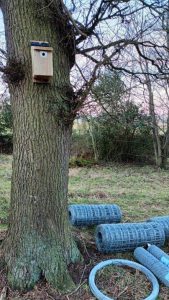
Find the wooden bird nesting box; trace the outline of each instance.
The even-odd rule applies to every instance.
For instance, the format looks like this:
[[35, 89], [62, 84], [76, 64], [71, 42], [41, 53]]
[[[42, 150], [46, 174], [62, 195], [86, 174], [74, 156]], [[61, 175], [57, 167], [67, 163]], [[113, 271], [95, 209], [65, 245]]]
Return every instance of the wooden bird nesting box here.
[[44, 42], [37, 42], [35, 41], [31, 43], [31, 47], [32, 67], [32, 72], [33, 82], [40, 83], [48, 83], [53, 76], [53, 48], [48, 46], [47, 47], [48, 43]]

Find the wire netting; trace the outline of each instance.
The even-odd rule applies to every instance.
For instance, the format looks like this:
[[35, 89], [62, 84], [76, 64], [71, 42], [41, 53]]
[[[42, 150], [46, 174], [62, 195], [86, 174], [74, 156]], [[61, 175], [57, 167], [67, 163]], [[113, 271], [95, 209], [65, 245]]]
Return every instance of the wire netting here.
[[102, 204], [97, 205], [93, 204], [92, 205], [84, 204], [76, 204], [78, 205], [73, 204], [69, 205], [68, 209], [69, 215], [69, 219], [72, 225], [77, 226], [88, 226], [101, 224], [108, 223], [118, 223], [120, 222], [122, 217], [122, 213], [120, 208], [118, 205], [114, 204], [111, 205], [107, 204], [108, 205]]
[[153, 217], [147, 220], [147, 222], [157, 222], [161, 224], [164, 228], [165, 233], [166, 237], [166, 239], [169, 239], [169, 216], [160, 216], [156, 217]]
[[169, 255], [162, 250], [158, 247], [154, 245], [149, 245], [147, 249], [148, 253], [149, 252], [160, 261], [165, 265], [168, 267], [169, 267]]
[[97, 248], [100, 252], [107, 253], [112, 253], [130, 251], [134, 250], [137, 246], [144, 246], [148, 243], [153, 244], [160, 246], [164, 245], [165, 239], [165, 235], [163, 227], [159, 223], [152, 222], [148, 223], [135, 223], [113, 224], [102, 224], [96, 227], [96, 242]]
[[141, 247], [139, 247], [135, 249], [134, 254], [135, 258], [142, 264], [150, 270], [162, 283], [168, 287], [169, 287], [169, 268], [166, 266], [150, 253], [148, 251]]

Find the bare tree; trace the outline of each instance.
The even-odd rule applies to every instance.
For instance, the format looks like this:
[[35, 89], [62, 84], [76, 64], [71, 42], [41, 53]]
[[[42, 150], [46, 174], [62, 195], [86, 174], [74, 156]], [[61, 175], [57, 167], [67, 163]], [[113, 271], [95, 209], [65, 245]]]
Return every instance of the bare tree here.
[[[166, 168], [168, 151], [169, 139], [169, 111], [167, 107], [166, 106], [167, 121], [163, 131], [162, 132], [161, 127], [159, 123], [160, 120], [158, 115], [156, 112], [155, 107], [154, 92], [151, 80], [149, 75], [148, 74], [148, 65], [147, 62], [145, 66], [147, 73], [145, 76], [145, 85], [147, 86], [149, 107], [149, 113], [151, 117], [151, 124], [152, 126], [153, 140], [155, 157], [156, 165], [161, 168]], [[168, 91], [166, 86], [164, 86], [165, 82], [163, 82], [163, 86], [160, 86], [160, 89], [163, 90], [163, 94], [165, 91], [165, 96], [167, 96], [168, 104], [169, 105]], [[165, 105], [164, 101], [163, 103], [163, 107]]]
[[[161, 168], [166, 168], [168, 151], [169, 139], [169, 115], [168, 80], [168, 76], [167, 76], [161, 80], [151, 77], [150, 74], [152, 69], [152, 65], [150, 64], [148, 60], [143, 60], [142, 57], [139, 57], [139, 62], [141, 70], [143, 74], [144, 81], [143, 79], [143, 85], [146, 86], [148, 93], [148, 97], [149, 113], [151, 117], [153, 140], [155, 157], [156, 165]], [[169, 19], [169, 11], [165, 6], [164, 9], [161, 13], [163, 17], [162, 18], [161, 27], [162, 25], [163, 34], [161, 38], [166, 45], [167, 50], [169, 47], [169, 37], [168, 33]], [[157, 107], [160, 103], [165, 108], [166, 116], [165, 121], [165, 125], [162, 130], [161, 124], [163, 123], [160, 118]], [[146, 57], [146, 51], [148, 50], [143, 47], [142, 50], [143, 55]], [[159, 88], [160, 90], [158, 94], [158, 99], [155, 100], [155, 94]], [[160, 92], [163, 94], [163, 101], [160, 102]], [[169, 7], [169, 1], [168, 3], [168, 9]], [[158, 26], [160, 30], [160, 25], [158, 25]], [[162, 52], [161, 55], [162, 58]]]

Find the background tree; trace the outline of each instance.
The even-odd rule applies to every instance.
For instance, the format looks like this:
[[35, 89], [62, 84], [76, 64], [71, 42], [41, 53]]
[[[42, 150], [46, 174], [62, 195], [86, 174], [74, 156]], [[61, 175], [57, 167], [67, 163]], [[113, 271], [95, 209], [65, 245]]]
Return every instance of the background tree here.
[[[77, 112], [83, 103], [93, 84], [99, 75], [100, 70], [106, 66], [113, 69], [124, 71], [130, 74], [140, 74], [140, 70], [131, 70], [130, 63], [125, 64], [124, 57], [128, 52], [132, 53], [131, 49], [138, 55], [152, 63], [154, 67], [152, 76], [165, 76], [169, 73], [166, 66], [167, 50], [160, 41], [147, 40], [147, 34], [151, 24], [139, 21], [137, 33], [126, 31], [126, 25], [141, 11], [152, 20], [151, 27], [161, 20], [161, 9], [166, 6], [166, 1], [123, 0], [119, 1], [96, 0], [86, 1], [70, 1], [65, 3], [61, 0], [1, 0], [0, 4], [3, 12], [7, 47], [7, 54], [1, 48], [1, 54], [6, 56], [7, 63], [0, 65], [4, 80], [8, 83], [11, 100], [13, 119], [13, 138], [14, 146], [11, 203], [8, 234], [3, 246], [5, 259], [8, 269], [8, 279], [12, 287], [20, 289], [27, 289], [33, 287], [42, 274], [53, 286], [63, 290], [71, 288], [73, 284], [67, 269], [68, 264], [79, 259], [79, 252], [72, 238], [68, 222], [67, 209], [68, 166], [72, 126], [73, 121]], [[30, 40], [47, 40], [54, 49], [54, 75], [50, 85], [32, 83], [30, 47]], [[141, 50], [143, 46], [154, 50], [153, 55], [145, 56]], [[79, 75], [78, 79], [79, 84], [75, 86], [73, 76], [77, 71]], [[78, 62], [73, 70], [76, 55], [81, 57], [81, 67]], [[72, 75], [73, 89], [70, 83], [70, 73], [72, 69]], [[83, 69], [83, 61], [90, 67]], [[158, 52], [163, 47], [163, 58]]]
[[98, 78], [98, 80], [94, 86], [92, 90], [92, 94], [95, 101], [101, 106], [103, 110], [110, 114], [110, 115], [116, 119], [116, 115], [122, 110], [122, 103], [124, 103], [127, 99], [127, 93], [125, 85], [121, 78], [120, 73], [116, 71], [112, 72], [107, 72], [103, 75]]
[[[141, 80], [144, 93], [145, 101], [147, 101], [150, 116], [152, 132], [154, 149], [155, 161], [157, 166], [161, 168], [166, 168], [167, 164], [168, 149], [169, 141], [169, 109], [168, 86], [168, 76], [161, 78], [154, 78], [150, 75], [154, 70], [154, 68], [150, 61], [144, 59], [140, 56], [138, 60], [141, 70], [144, 75], [140, 76], [140, 82]], [[167, 49], [169, 47], [168, 28], [169, 16], [169, 12], [168, 8], [169, 2], [167, 2], [165, 7], [161, 7], [161, 13], [162, 17], [161, 21], [156, 26], [162, 34], [161, 38]], [[147, 50], [150, 55], [154, 54], [154, 50], [146, 49], [142, 46], [142, 52], [145, 58], [148, 55]], [[133, 20], [134, 26], [136, 29], [138, 20]], [[154, 34], [152, 29], [151, 34], [151, 40], [154, 41]], [[162, 121], [161, 113], [163, 109], [165, 116]], [[160, 48], [161, 58], [163, 54], [163, 49]], [[144, 41], [144, 35], [143, 38]]]
[[[151, 118], [151, 126], [152, 130], [153, 140], [155, 159], [156, 165], [161, 168], [166, 168], [167, 164], [168, 151], [169, 141], [169, 102], [168, 91], [167, 82], [163, 81], [160, 85], [157, 82], [157, 87], [154, 87], [154, 84], [151, 79], [148, 73], [149, 69], [147, 62], [145, 64], [145, 68], [147, 72], [145, 76], [145, 81], [144, 85], [146, 86], [148, 94], [149, 113]], [[159, 116], [158, 108], [157, 108], [160, 104], [160, 99], [156, 100], [155, 99], [154, 91], [158, 88], [160, 88], [160, 89], [163, 94], [163, 98], [165, 95], [165, 101], [166, 99], [168, 103], [164, 103], [164, 100], [162, 106], [165, 106], [165, 113], [166, 115], [163, 122]], [[143, 64], [142, 67], [143, 69]]]
[[152, 146], [152, 141], [150, 121], [149, 116], [144, 113], [139, 106], [130, 99], [130, 94], [131, 90], [127, 88], [121, 78], [120, 74], [117, 72], [110, 72], [100, 77], [92, 90], [93, 99], [101, 106], [102, 112], [97, 117], [93, 117], [93, 134], [95, 138], [96, 147], [99, 159], [105, 160], [128, 161], [141, 161], [146, 160], [146, 156], [151, 156]]

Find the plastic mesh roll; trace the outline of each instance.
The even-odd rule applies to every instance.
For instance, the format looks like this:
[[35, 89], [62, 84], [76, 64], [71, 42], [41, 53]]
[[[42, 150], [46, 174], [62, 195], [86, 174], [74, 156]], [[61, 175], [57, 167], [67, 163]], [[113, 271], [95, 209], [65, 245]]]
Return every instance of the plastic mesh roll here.
[[159, 248], [158, 247], [154, 245], [149, 245], [147, 251], [149, 252], [160, 261], [169, 268], [169, 255], [167, 254]]
[[148, 251], [141, 247], [139, 247], [135, 249], [134, 254], [135, 258], [142, 264], [150, 270], [162, 283], [168, 287], [169, 287], [169, 268], [162, 263], [155, 257], [150, 253]]
[[105, 253], [112, 253], [130, 251], [134, 249], [139, 246], [144, 246], [148, 243], [157, 245], [161, 246], [164, 245], [165, 239], [165, 235], [163, 227], [158, 223], [149, 222], [151, 223], [135, 223], [113, 224], [104, 224], [97, 226], [96, 231], [96, 244], [99, 251]]
[[101, 224], [110, 223], [117, 223], [121, 221], [122, 213], [119, 206], [115, 204], [111, 205], [106, 205], [102, 204], [98, 205], [90, 205], [84, 204], [80, 205], [69, 205], [68, 209], [69, 215], [69, 219], [72, 225], [77, 226], [88, 226]]
[[164, 228], [165, 233], [166, 237], [166, 239], [169, 239], [169, 216], [163, 216], [161, 217], [153, 217], [147, 220], [147, 222], [156, 222], [161, 223], [161, 224]]

